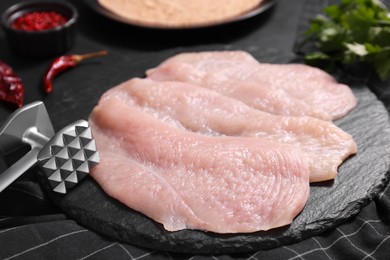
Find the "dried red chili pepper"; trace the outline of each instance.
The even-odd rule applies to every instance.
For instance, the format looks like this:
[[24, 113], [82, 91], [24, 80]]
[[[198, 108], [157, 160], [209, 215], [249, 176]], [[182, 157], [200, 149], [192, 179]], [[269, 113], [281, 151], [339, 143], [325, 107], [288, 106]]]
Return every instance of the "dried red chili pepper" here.
[[82, 61], [86, 59], [98, 56], [106, 55], [108, 51], [100, 51], [98, 52], [90, 53], [81, 55], [75, 54], [71, 55], [67, 55], [61, 56], [53, 60], [50, 64], [43, 78], [43, 86], [46, 93], [48, 93], [52, 92], [53, 88], [53, 79], [61, 72], [76, 66]]
[[23, 106], [24, 96], [24, 87], [22, 81], [15, 73], [9, 65], [1, 61], [0, 62], [0, 99], [15, 104], [19, 107]]

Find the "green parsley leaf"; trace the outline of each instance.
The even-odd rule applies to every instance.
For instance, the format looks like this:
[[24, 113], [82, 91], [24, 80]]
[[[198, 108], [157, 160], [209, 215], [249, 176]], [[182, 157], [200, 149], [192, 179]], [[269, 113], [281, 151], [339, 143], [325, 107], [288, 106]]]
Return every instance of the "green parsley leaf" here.
[[314, 52], [305, 56], [305, 63], [312, 66], [318, 67], [326, 71], [327, 71], [331, 72], [334, 68], [335, 64], [334, 63], [328, 55], [322, 52]]
[[383, 3], [378, 0], [342, 0], [339, 5], [333, 5], [329, 6], [324, 9], [324, 14], [319, 15], [311, 21], [310, 27], [305, 33], [305, 38], [302, 46], [309, 41], [314, 41], [318, 50], [305, 56], [306, 63], [315, 66], [324, 67], [328, 69], [333, 69], [338, 65], [345, 65], [357, 63], [362, 63], [371, 65], [379, 77], [383, 80], [390, 78], [390, 11]]

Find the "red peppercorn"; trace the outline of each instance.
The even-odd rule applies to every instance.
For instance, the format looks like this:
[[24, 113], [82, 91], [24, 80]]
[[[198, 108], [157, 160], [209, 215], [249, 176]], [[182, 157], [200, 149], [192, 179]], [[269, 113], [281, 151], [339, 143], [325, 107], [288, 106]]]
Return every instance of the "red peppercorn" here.
[[51, 29], [65, 24], [69, 19], [60, 13], [53, 11], [37, 11], [35, 12], [31, 12], [23, 15], [14, 20], [10, 27], [21, 30], [30, 31], [42, 31]]

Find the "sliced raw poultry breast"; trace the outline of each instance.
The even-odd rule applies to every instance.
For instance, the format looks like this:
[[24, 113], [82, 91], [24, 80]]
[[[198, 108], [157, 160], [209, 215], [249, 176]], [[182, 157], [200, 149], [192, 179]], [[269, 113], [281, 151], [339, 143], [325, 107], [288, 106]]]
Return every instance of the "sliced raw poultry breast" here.
[[148, 77], [157, 80], [180, 81], [197, 84], [214, 90], [226, 95], [240, 100], [252, 107], [260, 110], [279, 115], [296, 116], [308, 115], [326, 120], [333, 120], [341, 118], [356, 106], [356, 99], [348, 86], [336, 82], [334, 78], [322, 70], [301, 64], [272, 64], [260, 63], [249, 54], [242, 51], [216, 51], [212, 52], [186, 53], [179, 54], [168, 59], [156, 68], [147, 71]]
[[91, 113], [90, 122], [102, 162], [92, 170], [91, 175], [100, 185], [106, 193], [129, 207], [141, 212], [163, 225], [169, 232], [188, 228], [204, 230], [221, 233], [238, 233], [253, 232], [288, 225], [303, 208], [309, 196], [309, 168], [304, 156], [299, 149], [258, 138], [217, 136], [213, 137], [198, 134], [172, 126], [125, 102], [116, 96], [105, 95]]
[[237, 136], [254, 136], [276, 142], [289, 144], [301, 149], [310, 164], [310, 181], [314, 182], [334, 179], [337, 174], [339, 165], [348, 157], [356, 152], [357, 148], [352, 136], [330, 122], [307, 116], [297, 117], [279, 116], [253, 109], [238, 100], [225, 96], [214, 91], [187, 83], [172, 81], [157, 82], [150, 79], [134, 78], [106, 92], [103, 98], [116, 97], [129, 106], [137, 107], [147, 113], [176, 127], [212, 136], [220, 135]]

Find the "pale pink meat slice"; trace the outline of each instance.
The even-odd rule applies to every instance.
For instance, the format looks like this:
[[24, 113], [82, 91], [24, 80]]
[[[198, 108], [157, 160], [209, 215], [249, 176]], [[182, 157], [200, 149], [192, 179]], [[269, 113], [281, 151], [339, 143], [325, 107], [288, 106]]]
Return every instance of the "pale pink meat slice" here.
[[252, 136], [260, 137], [272, 141], [289, 144], [300, 148], [310, 163], [310, 181], [315, 182], [333, 179], [337, 176], [339, 165], [348, 157], [358, 150], [352, 136], [330, 122], [307, 116], [297, 117], [279, 116], [253, 109], [238, 100], [227, 97], [214, 91], [187, 83], [171, 81], [158, 82], [148, 79], [134, 78], [107, 92], [105, 96], [115, 96], [128, 105], [137, 106], [144, 111], [174, 126], [209, 135]]
[[124, 104], [118, 97], [105, 95], [90, 115], [90, 122], [96, 143], [100, 153], [101, 163], [91, 171], [91, 175], [101, 186], [106, 193], [129, 207], [141, 212], [158, 222], [162, 223], [167, 230], [172, 231], [184, 229], [198, 229], [221, 233], [244, 233], [270, 229], [290, 224], [305, 205], [309, 194], [309, 172], [307, 163], [299, 150], [286, 146], [256, 138], [230, 137], [210, 137], [179, 129], [151, 116], [135, 107]]
[[322, 70], [302, 64], [274, 64], [260, 63], [249, 54], [243, 51], [215, 51], [211, 52], [187, 53], [179, 54], [168, 59], [156, 68], [147, 71], [147, 76], [155, 80], [174, 80], [197, 84], [217, 91], [234, 98], [239, 99], [250, 106], [273, 114], [293, 116], [307, 115], [326, 120], [335, 120], [347, 115], [356, 105], [357, 101], [349, 87], [343, 84], [337, 83], [334, 78]]

